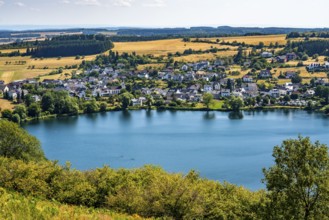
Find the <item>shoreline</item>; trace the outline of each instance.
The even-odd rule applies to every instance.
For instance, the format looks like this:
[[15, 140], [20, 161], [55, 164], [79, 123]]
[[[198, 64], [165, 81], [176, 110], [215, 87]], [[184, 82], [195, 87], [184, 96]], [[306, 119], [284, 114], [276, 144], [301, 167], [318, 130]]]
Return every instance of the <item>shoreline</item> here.
[[[156, 108], [154, 107], [150, 109], [146, 107], [133, 108], [133, 107], [126, 109], [118, 108], [114, 107], [116, 108], [108, 109], [105, 111], [101, 111], [90, 113], [79, 112], [78, 114], [53, 114], [49, 115], [41, 116], [37, 118], [29, 118], [22, 122], [21, 123], [21, 124], [35, 121], [51, 119], [62, 118], [92, 114], [106, 113], [108, 112], [131, 111], [139, 111], [143, 110], [150, 111], [193, 111], [198, 112], [196, 111], [203, 112], [223, 112], [234, 113], [234, 111], [227, 109], [215, 109], [199, 108], [177, 107], [162, 107]], [[329, 114], [325, 114], [321, 111], [317, 110], [308, 110], [304, 108], [300, 107], [292, 106], [265, 106], [263, 107], [256, 107], [254, 108], [250, 107], [246, 107], [242, 108], [237, 112], [241, 112], [246, 111], [246, 112], [259, 111], [282, 110], [299, 110], [308, 112], [313, 113], [323, 113], [324, 116], [328, 116], [329, 118]]]

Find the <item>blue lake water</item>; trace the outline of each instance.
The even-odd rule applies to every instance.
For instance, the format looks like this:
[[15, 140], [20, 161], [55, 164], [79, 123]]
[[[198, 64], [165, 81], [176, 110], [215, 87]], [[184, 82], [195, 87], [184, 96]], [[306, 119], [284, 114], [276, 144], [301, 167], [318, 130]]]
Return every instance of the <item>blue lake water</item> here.
[[197, 170], [201, 176], [214, 180], [225, 181], [246, 187], [253, 190], [265, 188], [261, 181], [263, 177], [261, 168], [273, 165], [272, 150], [275, 145], [280, 145], [283, 140], [289, 138], [297, 138], [298, 134], [311, 137], [312, 141], [318, 140], [322, 143], [329, 144], [329, 118], [317, 113], [308, 113], [304, 111], [292, 110], [277, 110], [273, 111], [244, 112], [239, 114], [223, 112], [166, 111], [146, 111], [112, 112], [78, 116], [74, 117], [45, 120], [30, 123], [23, 126], [41, 141], [43, 148], [48, 159], [57, 160], [62, 164], [69, 160], [73, 167], [81, 170], [91, 169], [108, 165], [113, 168], [134, 168], [149, 164], [159, 165], [169, 172], [179, 172], [186, 173], [192, 169]]

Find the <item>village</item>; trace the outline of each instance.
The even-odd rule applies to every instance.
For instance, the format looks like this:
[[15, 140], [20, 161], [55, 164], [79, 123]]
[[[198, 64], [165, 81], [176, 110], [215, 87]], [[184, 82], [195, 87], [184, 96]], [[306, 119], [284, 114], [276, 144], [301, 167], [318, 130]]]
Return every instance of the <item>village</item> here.
[[[244, 100], [245, 104], [250, 107], [273, 106], [290, 106], [299, 107], [314, 106], [318, 104], [318, 99], [314, 98], [316, 94], [316, 87], [328, 85], [328, 78], [313, 78], [310, 83], [303, 84], [301, 80], [298, 80], [298, 72], [290, 71], [286, 71], [279, 76], [291, 81], [283, 84], [270, 84], [270, 86], [265, 86], [256, 82], [259, 80], [266, 80], [270, 82], [274, 79], [272, 69], [266, 69], [251, 73], [246, 74], [241, 78], [230, 78], [227, 73], [231, 68], [223, 60], [219, 59], [212, 62], [206, 61], [202, 61], [194, 63], [183, 63], [178, 67], [174, 68], [170, 66], [158, 71], [147, 70], [137, 71], [133, 71], [125, 69], [124, 64], [119, 63], [114, 65], [109, 65], [102, 67], [95, 65], [91, 68], [75, 74], [71, 79], [62, 80], [46, 79], [39, 83], [37, 79], [28, 79], [16, 81], [6, 84], [0, 80], [0, 93], [2, 93], [4, 98], [17, 102], [30, 93], [34, 103], [42, 101], [42, 94], [33, 94], [32, 88], [39, 87], [54, 91], [65, 91], [72, 97], [76, 97], [81, 100], [104, 99], [107, 97], [117, 96], [124, 92], [129, 92], [135, 95], [131, 101], [130, 105], [135, 107], [144, 106], [149, 98], [153, 99], [157, 106], [177, 106], [173, 102], [184, 103], [203, 103], [203, 94], [211, 94], [215, 100], [224, 100], [230, 97], [238, 97]], [[273, 57], [273, 54], [269, 52], [262, 52], [261, 57], [269, 59], [274, 59], [281, 63], [298, 58], [295, 53], [289, 53], [283, 56]], [[313, 63], [305, 67], [308, 71], [329, 70], [329, 61], [323, 64], [317, 63]], [[250, 65], [247, 60], [243, 65]]]

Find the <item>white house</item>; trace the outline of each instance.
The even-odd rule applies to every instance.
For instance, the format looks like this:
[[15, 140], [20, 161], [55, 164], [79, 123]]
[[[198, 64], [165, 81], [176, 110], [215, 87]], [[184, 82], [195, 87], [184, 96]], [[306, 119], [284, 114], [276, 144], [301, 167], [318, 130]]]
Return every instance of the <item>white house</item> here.
[[310, 71], [314, 70], [320, 67], [321, 66], [320, 63], [312, 63], [306, 68]]
[[264, 58], [270, 58], [274, 55], [270, 52], [265, 52], [267, 51], [264, 52], [260, 55]]
[[244, 77], [243, 75], [243, 79], [242, 77], [243, 82], [249, 83], [253, 82], [253, 77], [249, 75], [245, 75]]
[[213, 91], [213, 86], [211, 84], [208, 84], [204, 85], [204, 89], [203, 87], [204, 92], [208, 93], [212, 91]]
[[221, 96], [224, 97], [230, 97], [231, 95], [231, 93], [229, 89], [222, 89], [221, 92]]

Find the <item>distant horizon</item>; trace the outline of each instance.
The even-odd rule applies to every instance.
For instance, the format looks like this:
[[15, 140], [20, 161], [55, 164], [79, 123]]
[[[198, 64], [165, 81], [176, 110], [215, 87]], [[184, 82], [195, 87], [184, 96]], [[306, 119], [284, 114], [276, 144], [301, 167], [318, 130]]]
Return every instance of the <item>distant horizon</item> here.
[[329, 27], [329, 14], [327, 11], [329, 4], [328, 0], [314, 0], [312, 3], [317, 6], [315, 11], [307, 0], [277, 0], [274, 4], [263, 0], [232, 0], [228, 1], [210, 0], [198, 1], [200, 0], [55, 0], [51, 1], [39, 0], [0, 0], [0, 27], [35, 26], [54, 27], [82, 27], [86, 26], [109, 27], [139, 27], [150, 28], [208, 26], [219, 26], [248, 27], [277, 27], [316, 28]]
[[103, 28], [111, 30], [120, 29], [164, 29], [185, 28], [187, 29], [197, 27], [207, 27], [216, 28], [221, 27], [244, 28], [264, 28], [262, 29], [271, 28], [282, 28], [305, 29], [329, 29], [329, 26], [325, 27], [319, 27], [315, 26], [311, 27], [303, 26], [266, 26], [254, 25], [246, 26], [224, 25], [212, 25], [178, 26], [126, 26], [104, 25], [87, 25], [83, 24], [79, 25], [40, 25], [19, 24], [15, 25], [0, 25], [0, 31], [30, 31], [47, 30], [70, 29], [90, 29], [88, 28], [94, 29]]

